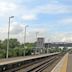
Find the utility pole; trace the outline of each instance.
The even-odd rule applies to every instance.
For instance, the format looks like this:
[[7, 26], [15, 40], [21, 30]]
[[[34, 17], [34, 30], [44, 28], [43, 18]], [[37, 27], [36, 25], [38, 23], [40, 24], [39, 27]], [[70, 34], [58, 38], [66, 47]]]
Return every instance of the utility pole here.
[[49, 47], [49, 44], [50, 40], [48, 38], [48, 43], [47, 54], [49, 51], [48, 52]]
[[14, 18], [14, 16], [10, 16], [12, 17], [9, 17], [8, 28], [8, 34], [7, 45], [7, 49], [6, 58], [8, 58], [9, 52], [9, 41], [10, 29], [10, 22], [11, 18]]
[[24, 57], [25, 55], [25, 51], [26, 45], [25, 47], [26, 39], [26, 30], [28, 26], [27, 24], [25, 27], [24, 38]]
[[37, 43], [38, 33], [40, 32], [36, 32], [36, 49], [35, 53], [37, 53]]

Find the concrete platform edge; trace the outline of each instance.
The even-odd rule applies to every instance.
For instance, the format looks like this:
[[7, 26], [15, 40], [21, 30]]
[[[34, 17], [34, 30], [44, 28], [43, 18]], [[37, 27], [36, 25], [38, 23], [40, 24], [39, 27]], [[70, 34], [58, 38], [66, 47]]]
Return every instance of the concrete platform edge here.
[[68, 53], [66, 54], [65, 55], [60, 61], [53, 69], [51, 72], [66, 72], [67, 64], [68, 57]]

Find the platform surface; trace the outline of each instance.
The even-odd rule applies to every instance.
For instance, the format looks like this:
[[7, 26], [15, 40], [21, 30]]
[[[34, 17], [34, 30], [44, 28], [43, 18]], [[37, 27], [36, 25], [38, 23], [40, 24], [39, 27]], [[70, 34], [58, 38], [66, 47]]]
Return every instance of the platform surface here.
[[72, 54], [69, 54], [68, 59], [67, 70], [67, 72], [72, 72]]
[[56, 54], [58, 54], [58, 52], [56, 53], [44, 54], [38, 55], [28, 56], [18, 57], [5, 59], [0, 59], [0, 65], [4, 65], [17, 62], [24, 61], [37, 58], [48, 56]]

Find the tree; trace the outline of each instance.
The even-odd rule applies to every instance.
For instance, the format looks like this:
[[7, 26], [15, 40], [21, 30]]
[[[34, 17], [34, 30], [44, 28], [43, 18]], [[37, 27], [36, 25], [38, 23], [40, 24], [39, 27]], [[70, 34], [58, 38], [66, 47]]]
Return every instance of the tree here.
[[2, 47], [2, 41], [0, 39], [0, 50]]
[[49, 51], [50, 53], [57, 52], [61, 52], [62, 51], [61, 48], [50, 48]]
[[20, 45], [19, 41], [16, 39], [11, 39], [9, 40], [10, 44], [9, 47], [10, 45], [10, 49], [11, 48], [19, 47]]
[[4, 50], [0, 50], [0, 58], [5, 58], [6, 56], [6, 51]]
[[63, 52], [65, 52], [69, 49], [65, 47], [64, 47], [63, 50]]
[[1, 48], [5, 50], [6, 50], [7, 46], [7, 40], [6, 38], [3, 42], [2, 40], [2, 47]]
[[[19, 41], [16, 39], [9, 39], [9, 48], [13, 48], [21, 46], [20, 45]], [[7, 39], [6, 39], [2, 42], [0, 42], [1, 46], [2, 49], [6, 49], [7, 47]]]
[[[24, 48], [24, 44], [20, 44], [20, 42], [16, 39], [14, 38], [15, 39], [10, 38], [12, 39], [9, 39], [9, 57], [23, 56], [24, 56], [24, 51], [25, 49], [25, 55], [31, 55], [32, 51], [32, 47], [33, 49], [35, 47], [35, 43], [25, 43], [25, 48]], [[5, 58], [6, 57], [7, 45], [7, 39], [6, 39], [3, 41], [0, 40], [0, 58]]]

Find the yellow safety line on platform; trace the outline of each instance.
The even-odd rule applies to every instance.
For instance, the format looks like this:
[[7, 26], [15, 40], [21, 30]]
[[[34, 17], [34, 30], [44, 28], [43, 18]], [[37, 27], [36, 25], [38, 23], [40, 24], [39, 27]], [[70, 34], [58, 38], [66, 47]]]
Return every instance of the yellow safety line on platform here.
[[65, 58], [63, 65], [60, 72], [66, 72], [67, 68], [68, 56], [68, 54]]

